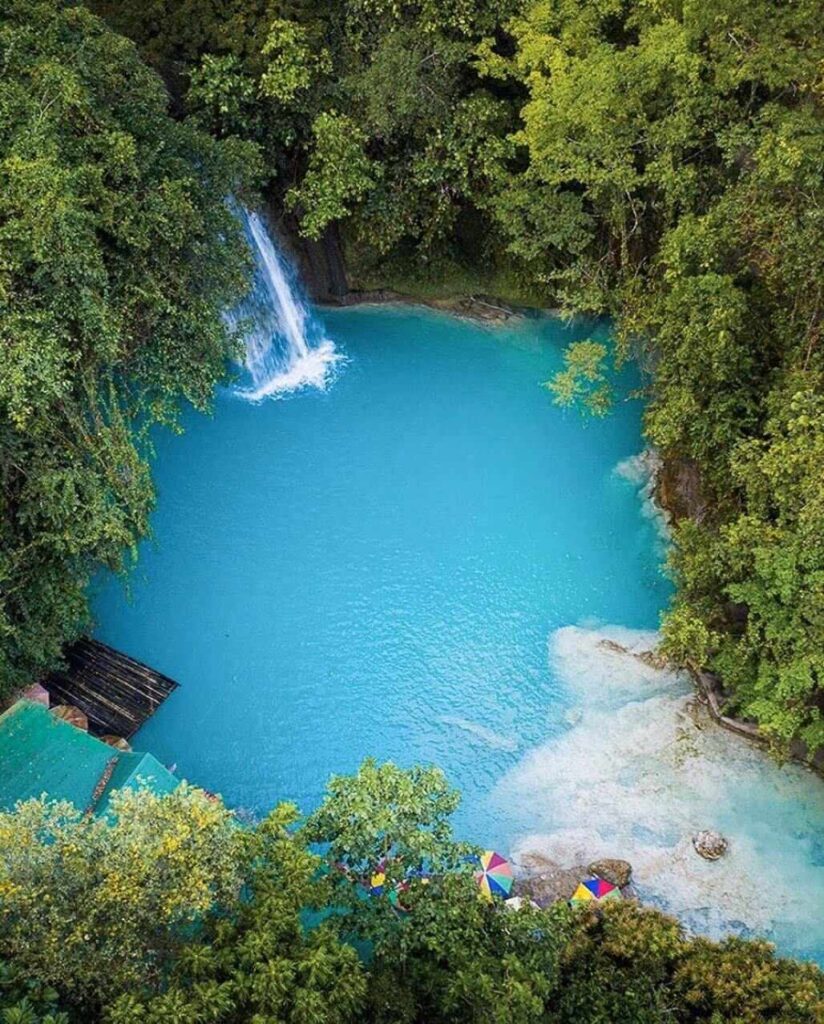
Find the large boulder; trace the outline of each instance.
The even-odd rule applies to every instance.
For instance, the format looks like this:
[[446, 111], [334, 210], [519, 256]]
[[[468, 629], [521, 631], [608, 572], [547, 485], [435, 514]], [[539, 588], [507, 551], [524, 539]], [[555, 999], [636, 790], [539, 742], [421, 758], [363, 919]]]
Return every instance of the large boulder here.
[[719, 833], [712, 830], [702, 830], [692, 837], [692, 843], [695, 850], [700, 856], [707, 860], [713, 861], [719, 859], [727, 851], [728, 843], [726, 839]]
[[630, 883], [632, 875], [632, 866], [628, 861], [620, 859], [606, 858], [591, 862], [587, 869], [589, 874], [593, 875], [622, 889]]
[[569, 900], [586, 874], [584, 869], [566, 869], [556, 865], [537, 873], [515, 881], [512, 891], [512, 896], [519, 896], [523, 899], [532, 901], [540, 907], [545, 908], [556, 902]]
[[520, 855], [518, 859], [520, 867], [525, 871], [531, 874], [554, 870], [560, 866], [558, 863], [543, 854], [536, 851], [529, 851]]

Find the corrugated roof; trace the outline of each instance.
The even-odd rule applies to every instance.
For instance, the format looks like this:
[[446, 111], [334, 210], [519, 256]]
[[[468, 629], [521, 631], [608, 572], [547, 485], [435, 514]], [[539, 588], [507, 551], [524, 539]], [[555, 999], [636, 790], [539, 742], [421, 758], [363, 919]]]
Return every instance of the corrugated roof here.
[[174, 791], [179, 784], [179, 780], [150, 753], [131, 752], [133, 753], [121, 753], [118, 763], [97, 809], [99, 811], [105, 807], [111, 795], [115, 790], [127, 788], [132, 789], [145, 787], [160, 795]]
[[103, 810], [115, 789], [144, 785], [159, 793], [171, 792], [178, 784], [177, 778], [150, 754], [120, 752], [81, 730], [54, 717], [43, 705], [24, 700], [16, 703], [0, 717], [0, 809], [9, 810], [19, 801], [43, 795], [55, 800], [68, 800], [81, 810], [89, 810], [99, 784], [108, 770], [112, 773], [93, 808], [97, 813]]

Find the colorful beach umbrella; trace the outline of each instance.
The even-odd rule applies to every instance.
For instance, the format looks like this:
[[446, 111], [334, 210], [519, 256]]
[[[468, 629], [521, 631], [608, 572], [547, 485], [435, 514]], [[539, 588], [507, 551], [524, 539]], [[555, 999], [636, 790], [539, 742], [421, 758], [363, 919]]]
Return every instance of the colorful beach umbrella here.
[[386, 885], [386, 865], [385, 861], [381, 861], [376, 870], [370, 877], [369, 888], [370, 895], [379, 896], [383, 894], [385, 883]]
[[479, 857], [480, 871], [475, 873], [475, 878], [478, 883], [482, 896], [488, 899], [497, 896], [504, 898], [508, 897], [513, 886], [514, 878], [512, 866], [504, 857], [493, 851], [486, 851]]
[[581, 905], [593, 902], [601, 902], [621, 898], [620, 888], [611, 883], [599, 878], [585, 879], [580, 883], [570, 899], [571, 905]]

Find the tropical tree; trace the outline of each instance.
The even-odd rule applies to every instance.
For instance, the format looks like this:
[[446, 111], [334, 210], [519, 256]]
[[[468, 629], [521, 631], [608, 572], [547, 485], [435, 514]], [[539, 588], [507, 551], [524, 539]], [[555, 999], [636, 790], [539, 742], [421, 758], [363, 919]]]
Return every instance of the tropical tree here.
[[38, 799], [19, 804], [13, 811], [0, 813], [0, 952], [23, 976], [58, 990], [71, 1001], [93, 1010], [115, 994], [155, 989], [207, 914], [237, 911], [246, 864], [246, 836], [223, 805], [201, 791], [182, 784], [173, 794], [158, 796], [147, 790], [121, 790], [112, 795], [108, 817], [87, 816], [66, 803]]
[[354, 949], [340, 940], [337, 916], [328, 914], [332, 892], [328, 876], [321, 871], [321, 859], [289, 832], [297, 817], [296, 808], [283, 804], [247, 835], [245, 896], [231, 915], [210, 916], [197, 936], [180, 950], [163, 991], [147, 999], [127, 989], [106, 1008], [105, 1024], [166, 1024], [207, 1021], [229, 1024], [276, 1020], [296, 1024], [346, 1024], [360, 1020], [366, 991], [366, 973]]
[[0, 693], [37, 676], [59, 659], [61, 646], [87, 623], [86, 585], [99, 565], [121, 570], [146, 531], [154, 497], [148, 466], [148, 429], [154, 422], [175, 423], [181, 401], [208, 407], [215, 382], [224, 376], [232, 343], [221, 313], [245, 288], [245, 248], [223, 197], [245, 181], [255, 158], [246, 145], [220, 143], [169, 117], [163, 84], [141, 61], [132, 43], [116, 35], [84, 7], [57, 0], [8, 0], [0, 15], [0, 63], [4, 69], [0, 102], [0, 334], [4, 355], [0, 372]]

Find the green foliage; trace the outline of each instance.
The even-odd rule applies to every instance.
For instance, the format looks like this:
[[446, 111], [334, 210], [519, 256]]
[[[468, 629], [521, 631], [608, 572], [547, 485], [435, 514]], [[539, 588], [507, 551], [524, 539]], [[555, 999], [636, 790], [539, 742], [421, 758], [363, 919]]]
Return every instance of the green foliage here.
[[[824, 725], [818, 703], [824, 671], [824, 549], [821, 542], [824, 528], [824, 406], [821, 386], [810, 388], [808, 374], [793, 375], [768, 398], [772, 412], [763, 437], [744, 440], [735, 447], [730, 471], [743, 496], [742, 507], [715, 531], [704, 529], [683, 530], [675, 565], [682, 579], [682, 594], [668, 624], [687, 618], [722, 623], [733, 618], [736, 628], [721, 633], [710, 646], [711, 662], [731, 689], [740, 712], [757, 719], [781, 750], [796, 736], [814, 750], [824, 743]], [[719, 594], [729, 605], [719, 607]]]
[[222, 197], [244, 179], [248, 150], [237, 143], [224, 146], [169, 118], [162, 83], [140, 61], [134, 47], [83, 8], [52, 0], [9, 0], [0, 19], [0, 53], [4, 81], [0, 97], [0, 337], [4, 354], [0, 377], [0, 696], [15, 684], [30, 681], [57, 660], [62, 645], [87, 622], [86, 584], [98, 565], [120, 569], [147, 528], [154, 495], [148, 471], [146, 430], [153, 421], [174, 422], [181, 400], [206, 408], [215, 382], [223, 376], [231, 341], [220, 313], [244, 287], [245, 267], [239, 234]]
[[121, 790], [111, 800], [112, 821], [86, 816], [67, 804], [35, 800], [20, 804], [13, 812], [0, 814], [0, 952], [26, 975], [68, 994], [72, 999], [92, 1006], [121, 992], [156, 986], [200, 918], [218, 906], [225, 911], [237, 907], [244, 870], [245, 839], [229, 811], [200, 791], [183, 786], [171, 795], [159, 797], [147, 791]]
[[189, 101], [196, 120], [219, 136], [244, 135], [255, 137], [261, 117], [258, 105], [258, 88], [255, 80], [244, 72], [242, 64], [233, 54], [217, 55], [206, 54], [198, 66], [193, 68], [190, 75]]
[[336, 917], [332, 916], [309, 930], [302, 924], [308, 913], [316, 915], [330, 904], [331, 889], [327, 877], [319, 873], [320, 860], [286, 830], [295, 821], [295, 809], [285, 804], [271, 813], [249, 836], [244, 863], [249, 865], [244, 899], [231, 917], [210, 918], [197, 940], [181, 949], [166, 989], [146, 1001], [130, 992], [118, 997], [103, 1015], [106, 1024], [165, 1024], [175, 1021], [207, 1021], [229, 1024], [276, 1020], [292, 1024], [338, 1024], [357, 1021], [366, 995], [366, 975], [353, 948], [340, 942]]
[[29, 979], [18, 969], [8, 962], [0, 960], [0, 1020], [5, 1024], [69, 1024], [69, 1017], [59, 1009], [59, 996], [56, 990], [37, 980]]
[[315, 54], [312, 50], [307, 30], [298, 23], [276, 18], [270, 25], [266, 41], [261, 51], [267, 62], [260, 80], [260, 93], [283, 103], [290, 103], [297, 94], [308, 89], [317, 72], [332, 70], [328, 54], [324, 49]]
[[[354, 776], [334, 776], [328, 783], [327, 795], [319, 808], [308, 818], [301, 832], [306, 841], [327, 848], [334, 902], [350, 934], [381, 950], [405, 923], [395, 906], [399, 893], [404, 906], [416, 906], [420, 900], [437, 902], [447, 872], [469, 873], [472, 848], [453, 839], [450, 817], [460, 802], [458, 793], [450, 788], [442, 772], [434, 767], [403, 770], [391, 763], [379, 765], [368, 758]], [[385, 876], [382, 893], [363, 899], [372, 886], [372, 877], [380, 872]]]
[[730, 938], [718, 944], [700, 938], [684, 944], [673, 975], [673, 993], [686, 1019], [713, 1024], [717, 1021], [739, 1024], [762, 1024], [769, 1021], [778, 1024], [814, 1024], [824, 1011], [824, 994], [821, 971], [812, 964], [776, 959], [771, 946], [764, 942]]
[[[581, 914], [575, 933], [564, 951], [558, 1001], [558, 1024], [577, 1024], [580, 1020], [592, 1024], [661, 1024], [671, 1018], [670, 1009], [676, 1001], [671, 990], [671, 982], [683, 944], [680, 928], [675, 922], [655, 912], [640, 912], [629, 904], [618, 904], [597, 915]], [[675, 1016], [675, 1020], [692, 1020], [689, 1015]]]
[[[540, 1024], [818, 1024], [824, 1011], [824, 974], [815, 966], [776, 959], [768, 944], [732, 938], [720, 944], [687, 938], [673, 919], [625, 901], [593, 910], [572, 910], [564, 903], [543, 911], [525, 902], [518, 910], [481, 898], [463, 847], [452, 840], [449, 819], [458, 799], [437, 770], [365, 763], [354, 777], [335, 777], [321, 807], [300, 825], [296, 807], [282, 804], [257, 825], [241, 829], [220, 803], [188, 788], [160, 798], [144, 790], [121, 795], [108, 821], [83, 818], [68, 806], [31, 802], [0, 818], [0, 956], [0, 1022], [10, 1024], [137, 1024]], [[368, 894], [375, 863], [404, 866], [380, 895]], [[394, 902], [385, 893], [398, 881], [405, 883]]]
[[351, 204], [360, 199], [367, 193], [373, 182], [373, 169], [370, 161], [364, 152], [365, 135], [348, 116], [332, 112], [319, 114], [312, 127], [314, 142], [306, 174], [299, 188], [293, 189], [287, 194], [287, 206], [301, 210], [301, 227], [304, 234], [311, 238], [318, 238], [327, 225], [348, 215]]
[[556, 403], [565, 407], [581, 404], [589, 413], [598, 416], [605, 416], [612, 406], [612, 393], [605, 365], [608, 350], [604, 344], [590, 340], [570, 344], [564, 352], [565, 369], [557, 373], [544, 385], [551, 392]]
[[824, 977], [818, 967], [775, 958], [772, 948], [767, 943], [731, 938], [719, 943], [685, 938], [677, 923], [657, 912], [619, 903], [604, 908], [598, 915], [580, 915], [574, 935], [564, 948], [557, 1000], [557, 1015], [549, 1018], [558, 1024], [661, 1024], [672, 1021], [691, 1024], [815, 1024], [824, 1010]]
[[463, 853], [453, 842], [450, 817], [459, 804], [459, 794], [449, 786], [442, 772], [435, 767], [415, 767], [406, 771], [389, 762], [380, 765], [368, 758], [354, 776], [333, 776], [329, 782], [325, 801], [307, 820], [304, 830], [308, 842], [328, 844], [331, 859], [359, 876], [387, 858], [399, 859], [408, 867], [419, 868], [427, 864], [435, 871], [453, 867]]
[[[512, 137], [529, 161], [490, 202], [511, 255], [571, 310], [612, 311], [617, 317], [619, 357], [637, 353], [651, 372], [645, 430], [666, 461], [689, 461], [700, 473], [705, 500], [676, 530], [673, 565], [680, 592], [664, 631], [668, 652], [694, 667], [708, 664], [720, 674], [735, 710], [757, 720], [783, 751], [796, 738], [813, 748], [824, 742], [821, 714], [824, 597], [822, 574], [820, 402], [824, 369], [820, 347], [824, 263], [814, 255], [824, 250], [824, 122], [822, 76], [824, 52], [820, 6], [813, 2], [783, 6], [757, 0], [710, 9], [700, 5], [544, 1], [530, 5], [512, 25], [516, 52], [507, 60], [488, 43], [477, 48], [479, 69], [496, 80], [519, 79], [528, 91], [522, 130]], [[557, 401], [603, 412], [605, 405], [596, 351], [573, 349], [551, 387]]]
[[[341, 221], [366, 275], [407, 280], [514, 280], [518, 290], [571, 310], [614, 314], [618, 361], [636, 354], [649, 374], [646, 433], [666, 459], [697, 467], [705, 500], [676, 526], [672, 563], [679, 595], [664, 625], [665, 650], [683, 664], [717, 670], [734, 709], [759, 721], [781, 751], [795, 739], [824, 744], [824, 359], [820, 345], [824, 286], [824, 29], [820, 1], [723, 0], [710, 4], [636, 0], [346, 0], [336, 5], [310, 0], [92, 0], [92, 5], [162, 72], [180, 119], [169, 117], [165, 87], [126, 42], [80, 5], [59, 0], [6, 0], [0, 19], [0, 341], [0, 694], [48, 668], [87, 621], [86, 584], [98, 566], [125, 569], [147, 527], [154, 497], [148, 466], [150, 426], [176, 423], [181, 401], [205, 408], [234, 343], [220, 314], [244, 288], [244, 249], [224, 197], [262, 173], [313, 239]], [[503, 909], [478, 899], [465, 847], [450, 832], [457, 797], [437, 770], [366, 763], [354, 779], [334, 778], [324, 804], [298, 828], [294, 809], [281, 807], [256, 828], [240, 831], [222, 806], [184, 789], [173, 797], [121, 796], [110, 822], [34, 801], [0, 818], [0, 1008], [3, 1024], [62, 1023], [59, 1000], [81, 1020], [125, 1024], [424, 1022], [552, 1022], [556, 1024], [811, 1024], [824, 1018], [824, 986], [818, 969], [777, 960], [763, 943], [690, 941], [664, 916], [620, 904], [597, 914]], [[605, 347], [592, 339], [572, 346], [549, 388], [557, 401], [603, 415], [610, 401]], [[378, 867], [387, 875], [383, 895], [366, 895]]]
[[409, 921], [386, 936], [377, 947], [370, 973], [370, 1019], [377, 1024], [398, 1024], [402, 1021], [438, 1022], [457, 1021], [467, 1024], [535, 1024], [552, 1018], [549, 1011], [558, 992], [561, 953], [571, 931], [571, 915], [564, 909], [547, 912], [528, 906], [516, 912], [504, 910], [501, 904], [479, 899], [474, 879], [466, 874], [453, 874], [422, 888], [413, 896], [403, 895], [410, 909]]
[[662, 653], [673, 662], [689, 668], [697, 672], [707, 665], [712, 649], [719, 639], [711, 633], [702, 617], [691, 612], [689, 608], [682, 605], [672, 610], [666, 617], [663, 627]]

